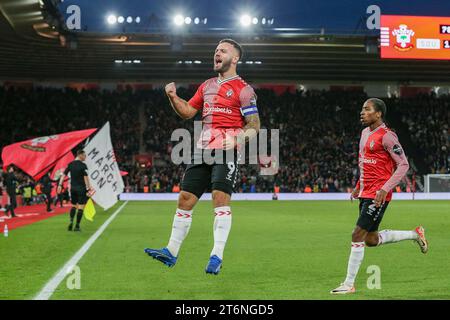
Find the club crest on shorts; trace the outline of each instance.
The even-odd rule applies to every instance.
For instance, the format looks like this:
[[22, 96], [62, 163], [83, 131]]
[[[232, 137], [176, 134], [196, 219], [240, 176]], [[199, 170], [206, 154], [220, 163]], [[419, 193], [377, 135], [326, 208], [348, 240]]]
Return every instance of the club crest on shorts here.
[[232, 89], [229, 89], [226, 94], [226, 95], [229, 99], [233, 94], [234, 93]]

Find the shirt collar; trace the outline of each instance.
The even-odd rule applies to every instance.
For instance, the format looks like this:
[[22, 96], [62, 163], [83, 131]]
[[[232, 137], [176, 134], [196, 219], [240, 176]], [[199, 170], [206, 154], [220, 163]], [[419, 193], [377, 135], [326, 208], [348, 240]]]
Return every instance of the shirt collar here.
[[221, 80], [220, 80], [218, 76], [217, 81], [218, 84], [222, 84], [229, 81], [239, 78], [239, 75], [237, 75], [235, 76]]

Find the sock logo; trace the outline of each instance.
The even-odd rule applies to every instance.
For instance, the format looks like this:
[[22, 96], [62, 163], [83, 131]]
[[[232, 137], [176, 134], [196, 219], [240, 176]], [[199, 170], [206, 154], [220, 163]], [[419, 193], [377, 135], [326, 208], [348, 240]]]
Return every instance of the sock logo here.
[[181, 218], [185, 217], [183, 218], [191, 218], [191, 214], [178, 212], [176, 214], [177, 217]]
[[216, 217], [217, 216], [220, 216], [231, 215], [231, 211], [219, 211], [215, 212]]

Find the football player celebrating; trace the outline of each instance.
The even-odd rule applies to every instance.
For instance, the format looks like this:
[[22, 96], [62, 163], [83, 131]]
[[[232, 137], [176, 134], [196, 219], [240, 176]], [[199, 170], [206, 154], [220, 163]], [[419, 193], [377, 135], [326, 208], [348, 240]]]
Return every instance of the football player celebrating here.
[[231, 195], [238, 177], [239, 155], [239, 148], [257, 135], [260, 128], [260, 123], [254, 90], [238, 75], [236, 70], [239, 61], [242, 57], [242, 46], [232, 39], [222, 39], [216, 48], [214, 56], [214, 71], [218, 73], [218, 77], [211, 78], [200, 85], [195, 95], [188, 101], [177, 96], [175, 83], [169, 83], [165, 88], [166, 93], [175, 112], [183, 119], [192, 119], [201, 109], [203, 129], [197, 147], [203, 151], [207, 150], [218, 159], [226, 159], [226, 161], [215, 161], [211, 164], [203, 159], [198, 160], [194, 153], [193, 163], [187, 166], [181, 185], [181, 190], [178, 200], [178, 205], [173, 222], [171, 235], [167, 247], [160, 249], [144, 249], [147, 254], [170, 267], [174, 266], [177, 260], [180, 247], [188, 233], [191, 225], [194, 207], [201, 196], [209, 186], [212, 190], [212, 199], [215, 217], [213, 228], [214, 244], [205, 272], [217, 275], [221, 269], [224, 250], [231, 227], [232, 219], [232, 214], [230, 206]]
[[398, 184], [408, 171], [409, 165], [406, 157], [395, 133], [388, 128], [384, 122], [386, 111], [386, 105], [381, 99], [371, 98], [364, 103], [360, 116], [361, 123], [366, 127], [362, 132], [359, 147], [359, 160], [360, 178], [350, 197], [359, 199], [359, 217], [352, 235], [351, 253], [349, 259], [346, 278], [343, 284], [330, 292], [334, 294], [346, 294], [355, 292], [354, 282], [364, 256], [365, 246], [373, 247], [406, 240], [413, 240], [417, 242], [423, 254], [429, 251], [424, 229], [421, 225], [412, 231], [405, 231], [383, 230], [378, 232], [378, 228], [392, 196], [392, 189]]

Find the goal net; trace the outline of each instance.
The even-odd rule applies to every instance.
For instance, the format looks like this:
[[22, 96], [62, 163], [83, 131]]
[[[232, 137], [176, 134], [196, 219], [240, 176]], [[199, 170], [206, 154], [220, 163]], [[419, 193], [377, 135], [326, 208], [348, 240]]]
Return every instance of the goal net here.
[[425, 186], [424, 191], [429, 193], [430, 192], [450, 192], [450, 174], [427, 174], [429, 175], [425, 175], [424, 180]]

